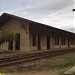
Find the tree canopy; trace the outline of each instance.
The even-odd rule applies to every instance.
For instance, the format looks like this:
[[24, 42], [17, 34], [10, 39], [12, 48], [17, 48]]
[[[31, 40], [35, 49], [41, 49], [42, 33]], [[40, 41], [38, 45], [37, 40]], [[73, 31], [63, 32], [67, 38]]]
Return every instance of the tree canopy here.
[[0, 46], [2, 42], [3, 43], [10, 40], [15, 40], [15, 38], [16, 38], [14, 33], [12, 32], [8, 33], [10, 32], [4, 32], [0, 31]]

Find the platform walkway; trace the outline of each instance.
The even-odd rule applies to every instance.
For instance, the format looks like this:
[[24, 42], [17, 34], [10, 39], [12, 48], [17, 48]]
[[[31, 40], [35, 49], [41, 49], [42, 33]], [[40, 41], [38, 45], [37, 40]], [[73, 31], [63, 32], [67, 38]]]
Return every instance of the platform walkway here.
[[67, 71], [63, 73], [65, 74], [63, 75], [75, 75], [75, 66], [73, 67]]

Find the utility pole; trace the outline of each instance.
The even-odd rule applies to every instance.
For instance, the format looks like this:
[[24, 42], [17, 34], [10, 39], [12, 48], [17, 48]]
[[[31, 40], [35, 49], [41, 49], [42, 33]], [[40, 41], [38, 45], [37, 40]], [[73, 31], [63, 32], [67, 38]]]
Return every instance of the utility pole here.
[[[75, 9], [73, 9], [73, 12], [75, 12]], [[74, 21], [75, 21], [75, 18], [74, 18]], [[74, 23], [75, 24], [75, 22]], [[75, 27], [75, 26], [74, 27]], [[75, 29], [75, 28], [74, 28]], [[75, 32], [75, 31], [74, 32]]]

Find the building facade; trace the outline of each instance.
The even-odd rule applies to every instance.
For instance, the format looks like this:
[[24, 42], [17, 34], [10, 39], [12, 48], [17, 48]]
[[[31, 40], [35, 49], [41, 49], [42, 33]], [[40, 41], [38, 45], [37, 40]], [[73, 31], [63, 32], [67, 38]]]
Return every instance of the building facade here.
[[12, 32], [10, 33], [14, 33], [17, 38], [16, 40], [11, 40], [7, 41], [0, 45], [1, 46], [1, 50], [8, 51], [21, 51], [23, 52], [28, 51], [32, 51], [43, 50], [41, 51], [48, 50], [55, 50], [64, 49], [71, 48], [75, 48], [75, 33], [73, 33], [63, 30], [49, 26], [39, 23], [29, 20], [13, 15], [7, 13], [3, 13], [0, 17], [0, 21], [1, 31], [7, 33]]

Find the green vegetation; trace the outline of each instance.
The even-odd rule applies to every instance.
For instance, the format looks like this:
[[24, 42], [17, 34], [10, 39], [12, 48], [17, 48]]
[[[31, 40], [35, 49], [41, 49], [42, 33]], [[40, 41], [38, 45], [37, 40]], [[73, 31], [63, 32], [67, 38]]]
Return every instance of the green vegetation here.
[[15, 36], [13, 32], [7, 33], [9, 32], [4, 32], [0, 31], [0, 44], [2, 47], [3, 49], [3, 43], [8, 41], [11, 40], [15, 40], [16, 37]]
[[60, 69], [65, 68], [70, 66], [74, 66], [75, 65], [75, 61], [70, 61], [68, 62], [56, 65], [57, 68]]
[[65, 75], [63, 73], [65, 72], [67, 67], [71, 67], [75, 66], [75, 61], [70, 61], [62, 64], [58, 64], [57, 67], [59, 69], [64, 69], [64, 71], [63, 72], [59, 72], [59, 74], [57, 75]]
[[59, 75], [65, 75], [63, 73], [65, 72], [60, 72]]

